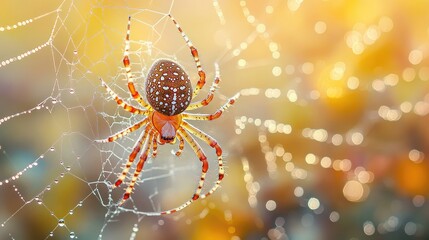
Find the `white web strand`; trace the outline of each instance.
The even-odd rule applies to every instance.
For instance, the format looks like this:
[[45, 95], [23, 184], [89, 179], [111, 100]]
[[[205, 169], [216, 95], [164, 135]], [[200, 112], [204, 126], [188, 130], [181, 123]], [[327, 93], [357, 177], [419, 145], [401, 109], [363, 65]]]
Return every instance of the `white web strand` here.
[[0, 68], [3, 67], [4, 67], [14, 62], [22, 60], [27, 57], [38, 52], [39, 51], [44, 48], [51, 45], [51, 40], [49, 39], [48, 41], [43, 44], [40, 45], [19, 55], [2, 61], [0, 63]]
[[27, 26], [35, 21], [36, 21], [43, 18], [55, 13], [57, 13], [62, 10], [60, 9], [59, 9], [41, 15], [36, 17], [32, 18], [17, 22], [16, 24], [8, 25], [4, 26], [0, 26], [0, 32], [8, 31], [17, 29], [21, 27]]
[[[38, 20], [56, 13], [57, 15], [61, 10], [62, 9], [58, 9], [53, 11], [52, 11], [33, 18], [28, 19], [23, 21], [20, 21], [15, 24], [4, 26], [0, 26], [0, 33], [9, 31], [14, 30], [19, 30], [19, 28], [30, 25], [31, 24]], [[0, 68], [17, 61], [19, 61], [33, 54], [34, 54], [44, 48], [51, 45], [52, 41], [52, 35], [46, 42], [34, 48], [14, 57], [8, 58], [10, 59], [1, 60], [0, 64]]]

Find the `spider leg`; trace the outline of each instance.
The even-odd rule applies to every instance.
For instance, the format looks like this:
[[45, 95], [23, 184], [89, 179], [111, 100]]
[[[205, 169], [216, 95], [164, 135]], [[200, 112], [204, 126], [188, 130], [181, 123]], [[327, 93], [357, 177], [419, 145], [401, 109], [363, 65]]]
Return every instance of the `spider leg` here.
[[194, 59], [197, 69], [199, 77], [199, 79], [195, 88], [192, 95], [192, 99], [196, 97], [198, 94], [200, 90], [204, 85], [205, 83], [206, 75], [201, 66], [197, 49], [194, 47], [192, 43], [188, 37], [174, 18], [169, 14], [168, 15], [176, 26], [189, 48]]
[[193, 137], [187, 133], [186, 132], [183, 128], [179, 128], [178, 131], [181, 136], [185, 139], [194, 151], [195, 153], [198, 157], [202, 164], [202, 172], [199, 184], [194, 195], [193, 194], [192, 200], [196, 200], [198, 199], [204, 184], [206, 174], [208, 170], [208, 163], [207, 158], [205, 154], [199, 144], [195, 141]]
[[159, 134], [156, 132], [154, 132], [153, 140], [152, 145], [152, 158], [155, 158], [157, 154], [157, 150], [158, 146], [157, 138]]
[[237, 93], [226, 102], [228, 103], [226, 103], [214, 113], [212, 114], [196, 114], [186, 113], [182, 113], [182, 117], [183, 119], [196, 120], [213, 120], [219, 118], [222, 114], [225, 111], [232, 105], [234, 104], [239, 97], [241, 93]]
[[177, 131], [188, 143], [194, 151], [199, 158], [202, 163], [202, 170], [200, 180], [197, 188], [194, 194], [191, 199], [190, 199], [181, 205], [175, 208], [165, 211], [159, 212], [147, 213], [147, 215], [153, 216], [166, 215], [174, 213], [179, 211], [185, 208], [200, 197], [200, 194], [202, 190], [205, 181], [205, 177], [208, 170], [208, 162], [206, 157], [203, 151], [199, 145], [194, 139], [193, 137], [186, 133], [186, 132], [183, 128], [179, 128]]
[[114, 188], [115, 188], [121, 185], [129, 171], [129, 170], [137, 155], [140, 151], [142, 146], [143, 146], [143, 143], [145, 143], [149, 133], [150, 129], [148, 126], [141, 134], [139, 138], [141, 139], [135, 144], [135, 145], [124, 168], [123, 169], [121, 174], [116, 181], [113, 187]]
[[132, 76], [130, 62], [129, 56], [130, 42], [130, 34], [131, 20], [131, 16], [129, 16], [128, 21], [126, 36], [125, 42], [125, 46], [123, 62], [125, 68], [127, 81], [128, 81], [128, 87], [132, 97], [141, 105], [145, 108], [147, 109], [151, 109], [152, 108], [141, 96], [136, 90], [134, 84], [134, 77]]
[[140, 158], [130, 182], [127, 188], [119, 205], [122, 205], [130, 196], [134, 188], [135, 184], [139, 178], [140, 173], [142, 170], [147, 159], [149, 153], [153, 138], [153, 131], [152, 127], [148, 132], [149, 134], [144, 141], [144, 149], [142, 154]]
[[215, 139], [202, 131], [193, 126], [185, 121], [183, 121], [182, 125], [184, 129], [185, 129], [192, 134], [196, 136], [205, 142], [211, 147], [214, 149], [218, 158], [218, 179], [215, 184], [206, 194], [202, 194], [199, 198], [205, 198], [210, 195], [214, 193], [220, 185], [221, 182], [224, 176], [224, 170], [222, 156], [222, 150]]
[[184, 148], [184, 141], [183, 137], [179, 134], [176, 135], [176, 136], [179, 140], [179, 147], [178, 151], [177, 151], [174, 153], [176, 156], [180, 156]]
[[138, 129], [142, 126], [147, 124], [149, 121], [149, 120], [146, 116], [146, 118], [130, 127], [111, 136], [106, 139], [98, 140], [95, 141], [102, 143], [112, 142], [127, 135], [132, 132]]
[[192, 103], [188, 106], [186, 110], [191, 110], [195, 109], [200, 108], [209, 104], [212, 100], [215, 92], [218, 87], [220, 80], [220, 73], [218, 64], [215, 64], [215, 78], [211, 86], [208, 94], [205, 99], [202, 100], [194, 103]]
[[110, 95], [117, 103], [120, 106], [124, 108], [124, 110], [125, 110], [131, 113], [137, 114], [148, 115], [149, 110], [145, 110], [131, 106], [130, 104], [126, 102], [122, 99], [105, 83], [102, 78], [100, 78], [102, 85]]

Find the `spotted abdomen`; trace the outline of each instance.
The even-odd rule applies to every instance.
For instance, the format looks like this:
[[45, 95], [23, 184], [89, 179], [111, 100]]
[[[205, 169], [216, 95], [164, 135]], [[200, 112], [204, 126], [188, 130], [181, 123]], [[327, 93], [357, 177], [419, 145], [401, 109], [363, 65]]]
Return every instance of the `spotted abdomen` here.
[[176, 115], [184, 111], [190, 103], [192, 95], [192, 86], [188, 75], [181, 66], [173, 61], [166, 59], [161, 59], [153, 63], [153, 64], [149, 71], [145, 86], [147, 100], [149, 103], [156, 111], [168, 116]]

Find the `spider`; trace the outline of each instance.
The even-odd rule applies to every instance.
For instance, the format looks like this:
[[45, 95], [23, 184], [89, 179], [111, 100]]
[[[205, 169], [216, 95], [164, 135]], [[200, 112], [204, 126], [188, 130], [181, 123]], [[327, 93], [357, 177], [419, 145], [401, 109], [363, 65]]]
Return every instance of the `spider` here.
[[[172, 144], [179, 140], [178, 149], [174, 154], [178, 156], [182, 153], [186, 141], [198, 157], [202, 165], [201, 176], [197, 187], [192, 197], [180, 206], [166, 211], [156, 212], [149, 215], [159, 215], [170, 214], [181, 210], [200, 198], [206, 198], [217, 190], [224, 176], [224, 168], [222, 158], [222, 149], [214, 138], [190, 124], [187, 120], [213, 120], [218, 118], [239, 98], [239, 92], [230, 98], [225, 104], [212, 114], [187, 113], [183, 111], [197, 109], [206, 106], [211, 102], [220, 81], [219, 67], [215, 63], [215, 78], [206, 97], [202, 100], [192, 102], [206, 82], [206, 75], [201, 66], [197, 50], [174, 18], [168, 14], [188, 46], [192, 55], [199, 75], [199, 79], [193, 91], [189, 76], [181, 66], [176, 61], [168, 59], [158, 59], [152, 65], [147, 75], [144, 88], [146, 100], [139, 93], [135, 87], [129, 59], [130, 39], [131, 17], [128, 18], [123, 64], [125, 68], [129, 91], [132, 97], [140, 104], [142, 108], [134, 107], [122, 99], [100, 78], [102, 84], [108, 93], [123, 109], [133, 114], [140, 114], [146, 117], [132, 126], [98, 142], [106, 143], [113, 142], [122, 137], [141, 128], [145, 130], [143, 130], [118, 178], [112, 187], [119, 187], [124, 181], [137, 155], [141, 152], [140, 158], [119, 205], [123, 204], [132, 194], [151, 149], [153, 159], [157, 154], [158, 144], [162, 145], [167, 143]], [[202, 193], [208, 168], [207, 158], [203, 150], [193, 136], [197, 137], [214, 149], [218, 159], [218, 177], [213, 187], [206, 193]]]

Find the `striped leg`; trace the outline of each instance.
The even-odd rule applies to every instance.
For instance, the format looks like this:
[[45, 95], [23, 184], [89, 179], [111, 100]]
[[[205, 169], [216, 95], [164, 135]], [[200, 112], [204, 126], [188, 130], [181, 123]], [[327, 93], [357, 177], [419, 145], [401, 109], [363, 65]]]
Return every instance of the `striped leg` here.
[[98, 140], [95, 141], [102, 143], [112, 142], [127, 135], [132, 132], [133, 132], [138, 129], [142, 126], [147, 124], [149, 121], [149, 120], [146, 116], [146, 118], [132, 126], [126, 129], [111, 136], [106, 139]]
[[178, 207], [165, 211], [159, 212], [147, 213], [147, 215], [155, 216], [171, 214], [179, 211], [185, 208], [200, 197], [200, 194], [203, 187], [205, 181], [205, 177], [208, 170], [208, 162], [206, 157], [204, 153], [199, 145], [194, 139], [194, 138], [187, 133], [186, 132], [183, 128], [179, 128], [177, 131], [188, 143], [194, 151], [199, 158], [202, 163], [202, 170], [200, 179], [199, 184], [192, 198], [187, 201]]
[[229, 102], [226, 103], [214, 113], [212, 114], [200, 114], [182, 113], [182, 115], [183, 119], [196, 120], [213, 120], [219, 118], [225, 110], [226, 110], [232, 105], [233, 105], [240, 95], [240, 93], [238, 93], [236, 94], [227, 101]]
[[198, 94], [200, 90], [204, 85], [205, 83], [206, 75], [201, 66], [197, 49], [194, 47], [192, 43], [188, 37], [181, 28], [180, 26], [174, 18], [169, 14], [168, 16], [169, 16], [178, 29], [189, 48], [194, 59], [197, 69], [199, 77], [199, 79], [193, 93], [192, 98], [195, 98]]
[[150, 132], [150, 127], [147, 127], [142, 133], [140, 137], [140, 139], [135, 145], [132, 152], [129, 156], [129, 158], [124, 168], [123, 169], [121, 174], [115, 183], [113, 187], [115, 188], [121, 185], [128, 173], [131, 166], [135, 159], [137, 155], [140, 151], [143, 144], [146, 140], [148, 138], [149, 130]]
[[176, 136], [179, 141], [179, 146], [178, 151], [177, 151], [173, 153], [177, 156], [180, 156], [184, 148], [184, 141], [183, 137], [179, 134], [176, 135]]
[[119, 205], [122, 205], [130, 196], [133, 191], [135, 185], [143, 168], [148, 156], [152, 142], [153, 138], [153, 131], [149, 129], [149, 135], [144, 141], [144, 149], [142, 154], [140, 158], [130, 182], [127, 188]]
[[186, 140], [193, 150], [198, 157], [202, 164], [202, 172], [199, 184], [197, 188], [195, 193], [192, 198], [193, 200], [197, 200], [198, 199], [204, 184], [206, 174], [208, 170], [208, 163], [207, 158], [202, 149], [199, 145], [194, 139], [194, 138], [187, 133], [186, 132], [183, 128], [179, 128], [178, 131], [181, 136]]
[[152, 146], [152, 158], [155, 158], [157, 155], [157, 151], [158, 145], [157, 138], [159, 134], [155, 131], [154, 131]]
[[205, 142], [211, 147], [215, 150], [218, 160], [218, 179], [215, 184], [207, 193], [200, 196], [201, 198], [205, 198], [210, 195], [214, 193], [218, 188], [219, 187], [221, 182], [224, 177], [224, 170], [222, 156], [222, 150], [215, 139], [188, 123], [184, 121], [183, 121], [182, 125], [185, 129]]
[[215, 64], [215, 77], [214, 81], [211, 86], [208, 94], [205, 99], [202, 100], [194, 103], [192, 103], [188, 106], [186, 110], [191, 110], [195, 109], [200, 108], [209, 104], [212, 100], [215, 92], [218, 87], [220, 80], [220, 73], [218, 64]]
[[100, 78], [102, 85], [113, 99], [116, 101], [119, 106], [123, 107], [126, 111], [136, 114], [148, 115], [148, 113], [149, 111], [138, 108], [132, 106], [128, 103], [126, 102], [117, 95], [103, 80], [103, 79]]
[[125, 46], [123, 62], [125, 68], [127, 80], [128, 82], [128, 87], [132, 97], [142, 106], [147, 109], [151, 109], [152, 107], [147, 103], [146, 102], [136, 90], [134, 84], [134, 77], [132, 76], [130, 62], [129, 56], [130, 42], [130, 33], [131, 19], [131, 15], [128, 19], [127, 31], [126, 33]]

